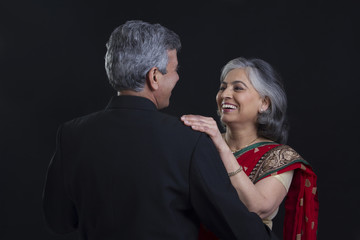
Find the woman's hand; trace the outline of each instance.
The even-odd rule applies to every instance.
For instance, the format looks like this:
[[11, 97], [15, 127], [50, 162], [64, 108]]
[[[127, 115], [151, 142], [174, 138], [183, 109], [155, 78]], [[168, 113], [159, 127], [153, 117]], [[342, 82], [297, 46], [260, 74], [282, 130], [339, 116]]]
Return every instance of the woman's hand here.
[[193, 129], [197, 131], [203, 132], [209, 135], [212, 139], [220, 136], [221, 138], [221, 134], [218, 128], [216, 121], [211, 117], [206, 117], [198, 115], [183, 115], [181, 118], [185, 125], [189, 126]]
[[194, 130], [206, 133], [212, 140], [219, 151], [224, 151], [229, 149], [226, 143], [223, 139], [216, 122], [212, 117], [206, 117], [198, 115], [183, 115], [181, 118], [185, 125], [189, 126]]

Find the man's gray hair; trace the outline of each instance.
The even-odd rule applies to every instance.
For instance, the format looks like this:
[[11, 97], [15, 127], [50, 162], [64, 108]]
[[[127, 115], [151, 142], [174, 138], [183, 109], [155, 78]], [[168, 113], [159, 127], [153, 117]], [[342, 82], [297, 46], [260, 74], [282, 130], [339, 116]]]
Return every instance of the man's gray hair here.
[[152, 24], [137, 20], [128, 21], [124, 24], [116, 28], [112, 33], [109, 40], [106, 45], [107, 51], [105, 58], [105, 66], [107, 75], [110, 83], [116, 91], [126, 90], [141, 91], [145, 85], [146, 76], [151, 68], [156, 67], [165, 75], [168, 62], [168, 57], [167, 50], [175, 50], [179, 51], [181, 47], [181, 43], [178, 35], [172, 31], [158, 24]]
[[230, 71], [234, 69], [243, 69], [246, 71], [248, 78], [256, 90], [262, 98], [268, 98], [270, 101], [270, 106], [266, 111], [259, 113], [257, 121], [257, 129], [258, 135], [270, 139], [279, 143], [286, 143], [288, 136], [288, 127], [286, 114], [287, 104], [287, 99], [281, 78], [271, 66], [270, 64], [260, 59], [247, 59], [239, 57], [230, 61], [222, 68], [220, 80], [222, 82]]

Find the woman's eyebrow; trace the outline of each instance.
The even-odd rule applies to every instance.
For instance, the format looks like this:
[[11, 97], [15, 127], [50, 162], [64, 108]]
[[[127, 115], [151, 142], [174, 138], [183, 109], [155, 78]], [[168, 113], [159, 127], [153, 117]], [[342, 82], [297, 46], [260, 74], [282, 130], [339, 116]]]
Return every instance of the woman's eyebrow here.
[[228, 85], [227, 84], [227, 82], [223, 81], [221, 81], [220, 84]]
[[247, 88], [249, 87], [245, 84], [246, 83], [240, 80], [236, 80], [231, 83], [233, 85], [237, 84], [241, 84], [245, 86]]
[[[240, 80], [236, 80], [232, 82], [231, 81], [231, 85], [241, 84], [248, 88], [248, 87], [245, 82], [244, 82]], [[228, 85], [228, 83], [224, 81], [221, 81], [221, 84], [224, 85]]]

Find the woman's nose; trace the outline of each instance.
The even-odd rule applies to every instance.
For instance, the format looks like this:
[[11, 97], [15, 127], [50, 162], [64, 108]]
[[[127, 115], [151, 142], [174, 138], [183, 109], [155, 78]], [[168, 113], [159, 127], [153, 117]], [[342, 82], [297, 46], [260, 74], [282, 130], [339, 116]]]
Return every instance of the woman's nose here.
[[227, 98], [231, 98], [232, 96], [232, 92], [229, 88], [225, 88], [221, 94], [221, 96], [223, 99]]

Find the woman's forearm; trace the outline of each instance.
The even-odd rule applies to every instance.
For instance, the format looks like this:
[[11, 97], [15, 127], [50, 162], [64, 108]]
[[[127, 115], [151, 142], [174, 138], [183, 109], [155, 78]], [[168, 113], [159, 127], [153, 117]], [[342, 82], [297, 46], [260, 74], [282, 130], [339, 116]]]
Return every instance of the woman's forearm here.
[[[234, 188], [235, 188], [240, 199], [245, 205], [249, 211], [257, 213], [262, 219], [270, 215], [278, 206], [275, 206], [270, 202], [258, 191], [256, 187], [245, 173], [242, 171], [230, 177], [230, 180]], [[235, 157], [225, 142], [226, 147], [220, 144], [216, 146], [218, 150], [223, 163], [228, 173], [234, 172], [240, 168], [240, 166]]]

